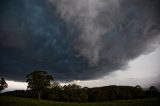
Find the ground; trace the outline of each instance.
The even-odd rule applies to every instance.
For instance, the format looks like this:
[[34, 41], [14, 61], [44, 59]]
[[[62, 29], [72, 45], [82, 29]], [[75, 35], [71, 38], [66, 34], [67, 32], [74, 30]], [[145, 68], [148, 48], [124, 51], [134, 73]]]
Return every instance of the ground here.
[[0, 106], [160, 106], [160, 101], [159, 103], [160, 98], [152, 98], [144, 99], [128, 100], [122, 100], [110, 102], [88, 103], [76, 103], [62, 102], [58, 102], [46, 100], [42, 100], [27, 98], [12, 97], [6, 96], [0, 96]]

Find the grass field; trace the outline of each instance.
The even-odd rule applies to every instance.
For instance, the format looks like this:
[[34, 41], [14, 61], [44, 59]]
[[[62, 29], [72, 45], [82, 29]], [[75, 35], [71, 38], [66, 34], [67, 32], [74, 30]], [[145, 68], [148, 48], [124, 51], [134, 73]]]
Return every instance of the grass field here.
[[28, 98], [11, 97], [5, 96], [0, 96], [0, 106], [160, 106], [160, 101], [159, 103], [160, 98], [152, 98], [148, 99], [134, 100], [118, 101], [109, 102], [95, 103], [75, 103], [61, 102], [57, 102], [45, 100], [30, 99]]

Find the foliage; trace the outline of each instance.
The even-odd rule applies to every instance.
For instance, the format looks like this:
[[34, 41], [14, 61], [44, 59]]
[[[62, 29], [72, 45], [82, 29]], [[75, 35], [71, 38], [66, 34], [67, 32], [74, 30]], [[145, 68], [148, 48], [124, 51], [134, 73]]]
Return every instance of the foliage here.
[[1, 77], [0, 82], [0, 93], [1, 91], [2, 90], [8, 87], [8, 85], [3, 77], [2, 79]]
[[64, 94], [64, 98], [62, 98], [66, 101], [77, 102], [87, 102], [88, 100], [88, 96], [86, 91], [84, 90], [86, 89], [82, 89], [79, 85], [73, 84], [69, 84], [67, 87], [66, 84], [63, 88]]
[[[60, 101], [75, 102], [102, 102], [120, 100], [139, 99], [141, 99], [149, 97], [156, 97], [160, 96], [159, 91], [155, 88], [151, 87], [147, 90], [146, 91], [144, 90], [139, 86], [134, 87], [130, 86], [117, 86], [115, 85], [102, 87], [92, 88], [83, 88], [75, 84], [71, 84], [63, 86], [59, 85], [57, 82], [53, 82], [47, 89], [43, 90], [42, 95], [42, 99], [44, 99], [56, 101]], [[13, 91], [4, 93], [3, 95], [17, 96], [20, 97], [36, 98], [37, 96], [36, 92], [32, 90], [23, 91], [17, 90], [18, 91]]]
[[28, 84], [27, 88], [37, 92], [38, 94], [39, 100], [41, 97], [42, 91], [46, 90], [49, 85], [50, 87], [50, 81], [53, 80], [53, 77], [49, 75], [48, 74], [46, 71], [38, 70], [36, 70], [26, 76], [27, 80], [26, 81]]
[[149, 97], [158, 97], [160, 94], [160, 93], [156, 87], [154, 86], [153, 86], [149, 87], [150, 88], [146, 91], [146, 95]]

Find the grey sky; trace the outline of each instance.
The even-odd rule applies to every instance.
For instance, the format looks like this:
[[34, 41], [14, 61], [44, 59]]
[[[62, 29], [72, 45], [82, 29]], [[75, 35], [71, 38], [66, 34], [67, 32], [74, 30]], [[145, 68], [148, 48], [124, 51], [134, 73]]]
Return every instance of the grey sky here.
[[84, 0], [0, 0], [0, 71], [0, 76], [12, 81], [25, 81], [25, 76], [29, 73], [36, 69], [47, 70], [49, 74], [53, 75], [56, 80], [62, 82], [74, 82], [79, 83], [83, 86], [87, 85], [90, 86], [96, 86], [114, 84], [141, 84], [145, 86], [151, 83], [157, 83], [159, 72], [159, 49], [155, 49], [160, 45], [160, 13], [159, 15], [160, 7], [160, 0]]
[[[118, 70], [108, 75], [103, 77], [96, 80], [84, 80], [86, 81], [76, 80], [72, 82], [66, 83], [59, 82], [62, 84], [60, 85], [63, 85], [71, 83], [75, 83], [84, 87], [95, 87], [99, 86], [116, 85], [129, 85], [134, 86], [139, 85], [145, 88], [151, 86], [151, 85], [155, 85], [159, 84], [160, 70], [160, 47], [153, 52], [145, 55], [143, 55], [141, 56], [132, 61], [128, 64], [128, 68], [125, 70]], [[9, 87], [4, 91], [19, 89], [24, 89], [24, 91], [27, 87], [27, 84], [24, 82], [7, 81], [7, 82], [9, 85]]]

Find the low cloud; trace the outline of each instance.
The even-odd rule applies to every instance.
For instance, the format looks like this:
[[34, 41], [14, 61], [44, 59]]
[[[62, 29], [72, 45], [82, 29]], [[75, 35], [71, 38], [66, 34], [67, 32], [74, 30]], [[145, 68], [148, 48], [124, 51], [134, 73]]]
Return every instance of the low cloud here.
[[48, 0], [28, 0], [26, 1], [16, 0], [14, 1], [1, 1], [2, 6], [1, 6], [0, 29], [0, 50], [2, 51], [0, 54], [0, 64], [1, 70], [0, 75], [4, 76], [10, 79], [22, 80], [27, 73], [34, 69], [39, 68], [46, 69], [58, 80], [68, 81], [73, 80], [79, 80], [94, 79], [102, 77], [116, 70], [125, 69], [127, 66], [128, 62], [143, 54], [149, 53], [155, 50], [155, 48], [160, 44], [160, 31], [159, 0], [152, 1], [152, 0], [113, 0]]

